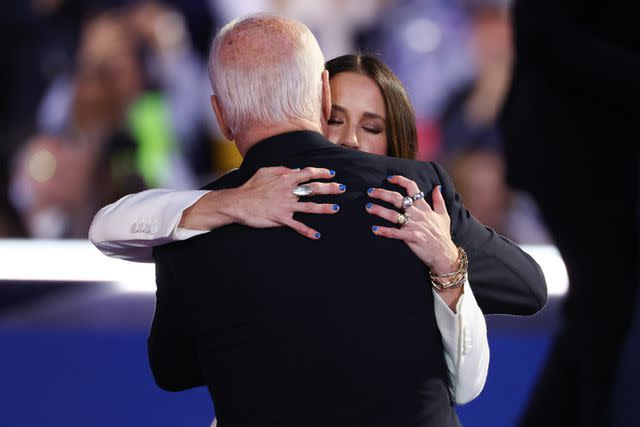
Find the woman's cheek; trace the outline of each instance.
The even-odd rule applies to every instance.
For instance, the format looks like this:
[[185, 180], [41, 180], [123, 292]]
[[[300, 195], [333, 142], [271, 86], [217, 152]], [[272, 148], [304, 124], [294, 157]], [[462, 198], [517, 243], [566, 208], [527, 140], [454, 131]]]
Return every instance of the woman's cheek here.
[[387, 138], [383, 135], [367, 135], [366, 137], [362, 137], [360, 147], [361, 150], [369, 153], [381, 155], [387, 155]]
[[326, 138], [330, 140], [333, 144], [338, 144], [339, 140], [339, 137], [340, 133], [332, 126], [328, 126], [327, 129]]

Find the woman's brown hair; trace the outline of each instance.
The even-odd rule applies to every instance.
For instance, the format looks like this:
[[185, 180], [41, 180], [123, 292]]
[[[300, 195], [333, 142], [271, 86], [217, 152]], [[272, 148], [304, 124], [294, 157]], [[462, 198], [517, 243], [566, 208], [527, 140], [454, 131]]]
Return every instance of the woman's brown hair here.
[[354, 72], [367, 76], [376, 82], [382, 94], [385, 106], [387, 143], [388, 155], [395, 157], [410, 159], [415, 159], [417, 151], [417, 131], [414, 111], [402, 83], [386, 64], [376, 56], [364, 54], [349, 54], [332, 59], [325, 64], [330, 78], [342, 72]]

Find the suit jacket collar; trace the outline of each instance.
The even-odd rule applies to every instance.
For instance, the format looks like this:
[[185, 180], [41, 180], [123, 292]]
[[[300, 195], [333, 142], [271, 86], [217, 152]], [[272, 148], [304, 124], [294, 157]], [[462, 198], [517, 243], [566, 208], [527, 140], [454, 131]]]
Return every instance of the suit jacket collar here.
[[308, 151], [316, 149], [336, 147], [336, 145], [327, 140], [322, 134], [312, 131], [295, 131], [273, 136], [260, 141], [251, 147], [246, 154], [240, 167], [241, 170], [255, 170], [265, 166], [278, 166], [283, 165], [283, 161]]

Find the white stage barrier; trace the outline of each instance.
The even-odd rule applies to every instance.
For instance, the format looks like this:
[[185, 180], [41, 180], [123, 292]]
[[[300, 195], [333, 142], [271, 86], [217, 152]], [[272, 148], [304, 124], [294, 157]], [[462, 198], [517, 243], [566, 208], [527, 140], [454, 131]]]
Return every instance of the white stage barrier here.
[[[155, 279], [154, 264], [138, 263], [109, 258], [103, 255], [87, 240], [46, 240], [24, 239], [0, 239], [0, 281], [14, 281], [63, 282], [67, 281], [94, 282], [107, 282], [116, 283], [123, 292], [134, 293], [155, 293]], [[546, 277], [550, 296], [564, 296], [568, 287], [568, 277], [564, 263], [556, 247], [545, 245], [521, 245], [522, 249], [533, 257], [540, 265]]]

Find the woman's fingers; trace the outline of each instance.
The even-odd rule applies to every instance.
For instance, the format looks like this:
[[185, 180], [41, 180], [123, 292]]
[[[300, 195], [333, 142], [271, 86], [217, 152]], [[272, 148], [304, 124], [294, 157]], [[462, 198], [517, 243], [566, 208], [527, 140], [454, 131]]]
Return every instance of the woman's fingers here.
[[[398, 185], [402, 187], [406, 190], [408, 196], [413, 197], [421, 192], [417, 184], [412, 180], [400, 175], [387, 176], [387, 180], [392, 183]], [[430, 207], [423, 196], [417, 200], [414, 200], [414, 205], [425, 207]]]
[[308, 181], [314, 179], [331, 179], [335, 177], [335, 171], [329, 169], [312, 167], [307, 167], [301, 170], [295, 170], [289, 175], [294, 181], [297, 184]]
[[346, 192], [346, 186], [342, 184], [338, 183], [331, 183], [311, 182], [312, 183], [303, 184], [311, 188], [311, 193], [307, 196], [317, 195], [340, 194]]
[[397, 192], [383, 189], [379, 188], [369, 188], [367, 191], [369, 197], [376, 198], [390, 203], [397, 208], [401, 209], [404, 196]]
[[303, 236], [314, 240], [320, 239], [321, 235], [319, 232], [292, 218], [288, 218], [283, 224], [291, 228]]
[[412, 236], [412, 232], [402, 229], [395, 228], [391, 227], [386, 227], [374, 225], [372, 228], [372, 231], [375, 235], [390, 238], [401, 240], [408, 242]]
[[397, 219], [400, 213], [394, 210], [388, 209], [378, 205], [369, 202], [366, 206], [366, 210], [370, 213], [380, 217], [392, 223], [397, 223]]
[[339, 204], [321, 204], [309, 202], [303, 203], [296, 203], [293, 211], [303, 213], [322, 214], [336, 214], [339, 210]]
[[281, 176], [286, 175], [293, 181], [296, 183], [304, 182], [313, 179], [332, 179], [335, 175], [335, 171], [329, 169], [323, 168], [308, 167], [303, 169], [293, 169], [283, 166], [277, 166], [273, 167], [265, 167], [261, 168], [256, 172], [255, 176], [271, 175], [272, 176]]
[[441, 185], [437, 185], [432, 192], [433, 208], [434, 211], [439, 214], [448, 214], [447, 210], [443, 195], [442, 194], [442, 189]]
[[[367, 192], [370, 197], [375, 198], [386, 201], [390, 203], [398, 209], [402, 209], [404, 198], [404, 196], [397, 192], [378, 188], [370, 188]], [[413, 202], [413, 207], [416, 208], [420, 207], [421, 210], [430, 212], [431, 208], [427, 202], [422, 198]]]
[[[294, 210], [295, 212], [316, 214], [336, 214], [339, 210], [339, 205], [335, 204], [321, 204], [309, 202], [304, 203], [296, 203]], [[308, 238], [316, 240], [320, 238], [321, 235], [318, 231], [307, 226], [303, 223], [294, 219], [290, 216], [288, 216], [282, 220], [283, 225], [285, 225], [293, 229], [300, 234]]]
[[316, 240], [320, 238], [320, 233], [316, 230], [292, 218], [295, 212], [315, 214], [336, 214], [339, 210], [339, 205], [335, 204], [323, 204], [308, 202], [296, 202], [291, 209], [291, 211], [285, 211], [280, 213], [275, 221], [280, 224], [290, 227], [300, 234], [308, 238]]
[[[293, 186], [291, 190], [301, 183], [316, 179], [332, 179], [335, 175], [335, 171], [327, 169], [321, 168], [308, 167], [302, 170], [297, 170], [286, 176], [293, 181]], [[309, 187], [311, 192], [305, 196], [317, 195], [340, 194], [346, 192], [346, 186], [342, 184], [333, 182], [332, 183], [318, 182], [309, 182], [303, 185]]]
[[398, 185], [402, 187], [407, 191], [407, 195], [412, 196], [420, 192], [420, 191], [416, 183], [413, 181], [400, 175], [387, 176], [387, 180], [392, 183]]

